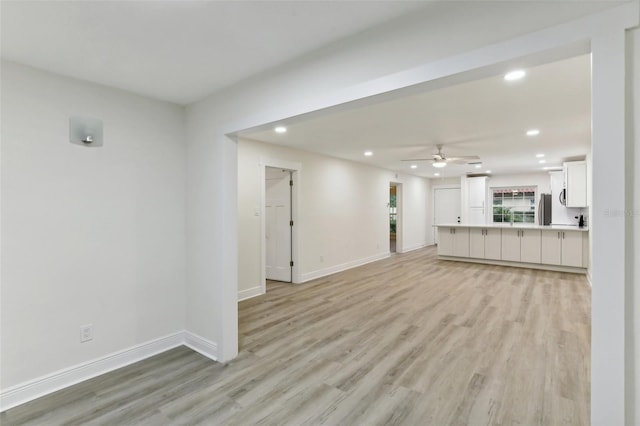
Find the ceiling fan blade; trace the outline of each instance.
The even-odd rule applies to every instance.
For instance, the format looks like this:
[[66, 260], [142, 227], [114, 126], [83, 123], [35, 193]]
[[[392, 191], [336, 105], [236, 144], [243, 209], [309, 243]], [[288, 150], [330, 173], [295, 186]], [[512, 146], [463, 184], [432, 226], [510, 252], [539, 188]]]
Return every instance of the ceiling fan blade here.
[[419, 161], [434, 161], [434, 159], [432, 158], [423, 158], [419, 159], [401, 159], [400, 161], [408, 162]]
[[446, 159], [450, 161], [466, 161], [479, 160], [480, 158], [481, 157], [477, 156], [473, 155], [475, 156], [463, 156], [447, 157]]

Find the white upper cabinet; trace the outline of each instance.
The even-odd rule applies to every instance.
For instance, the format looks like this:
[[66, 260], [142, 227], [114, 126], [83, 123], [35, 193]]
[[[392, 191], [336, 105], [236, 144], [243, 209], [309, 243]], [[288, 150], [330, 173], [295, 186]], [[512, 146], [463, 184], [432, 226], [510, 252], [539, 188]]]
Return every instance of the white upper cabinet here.
[[566, 207], [575, 208], [580, 208], [587, 207], [587, 166], [585, 161], [577, 161], [573, 162], [567, 162], [563, 164], [566, 193]]
[[468, 207], [473, 208], [485, 208], [486, 190], [486, 177], [476, 177], [472, 178], [467, 178], [468, 186]]
[[463, 175], [461, 183], [463, 190], [461, 194], [462, 198], [462, 223], [469, 224], [486, 224], [486, 211], [485, 207], [486, 199], [486, 177], [473, 177], [469, 178]]

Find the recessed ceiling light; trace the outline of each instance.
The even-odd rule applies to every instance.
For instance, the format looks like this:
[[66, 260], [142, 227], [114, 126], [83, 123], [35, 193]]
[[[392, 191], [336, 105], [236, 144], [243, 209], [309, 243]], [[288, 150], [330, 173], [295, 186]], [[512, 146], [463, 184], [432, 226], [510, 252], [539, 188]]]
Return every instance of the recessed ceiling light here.
[[409, 167], [412, 169], [416, 169], [418, 166], [415, 164], [413, 164]]
[[274, 130], [275, 132], [280, 134], [285, 133], [287, 132], [287, 128], [283, 126], [277, 126], [279, 127], [275, 127]]
[[527, 73], [523, 70], [514, 70], [504, 75], [504, 79], [507, 81], [513, 81], [522, 79], [526, 74]]
[[546, 163], [546, 160], [543, 159], [538, 161], [540, 162], [538, 163], [542, 164]]
[[478, 169], [482, 167], [482, 165], [480, 164], [478, 164], [474, 166], [476, 167], [474, 168]]
[[540, 153], [535, 155], [537, 156], [535, 157], [540, 158], [542, 158], [546, 155], [542, 153]]
[[488, 174], [492, 173], [492, 171], [490, 170], [486, 170], [487, 175]]
[[545, 170], [562, 170], [562, 167], [560, 166], [546, 166], [541, 169]]
[[438, 172], [434, 173], [434, 176], [437, 176], [435, 177], [440, 176], [440, 173], [436, 173]]
[[540, 130], [538, 129], [531, 129], [526, 132], [527, 137], [528, 136], [536, 136], [540, 134]]
[[366, 156], [372, 156], [373, 154], [373, 152], [371, 151], [365, 151], [364, 154]]

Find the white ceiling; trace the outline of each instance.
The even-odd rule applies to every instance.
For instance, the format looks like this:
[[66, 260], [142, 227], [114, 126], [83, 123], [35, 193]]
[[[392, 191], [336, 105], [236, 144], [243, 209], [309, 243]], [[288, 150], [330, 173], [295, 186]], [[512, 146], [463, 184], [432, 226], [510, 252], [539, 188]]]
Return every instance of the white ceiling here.
[[[567, 159], [583, 158], [590, 149], [591, 140], [590, 73], [590, 55], [583, 55], [527, 69], [527, 75], [523, 80], [509, 83], [500, 75], [403, 97], [349, 110], [332, 113], [287, 125], [288, 131], [284, 134], [277, 134], [270, 128], [266, 130], [241, 132], [241, 137], [272, 143], [365, 163], [392, 170], [433, 178], [435, 172], [439, 172], [441, 178], [491, 170], [492, 174], [504, 174], [542, 172], [544, 167], [559, 166]], [[481, 170], [469, 165], [449, 165], [442, 169], [435, 169], [428, 161], [416, 162], [417, 169], [410, 169], [411, 162], [402, 162], [401, 159], [430, 158], [437, 150], [435, 144], [444, 144], [443, 151], [449, 157], [461, 155], [479, 155], [483, 164]], [[526, 136], [526, 129], [539, 128], [540, 134], [534, 138]], [[372, 150], [375, 154], [369, 158], [363, 155], [364, 150]], [[536, 154], [544, 154], [545, 164], [540, 164]]]
[[308, 52], [398, 17], [412, 13], [429, 5], [424, 1], [126, 1], [14, 1], [2, 0], [1, 5], [1, 50], [2, 58], [61, 74], [126, 90], [154, 98], [185, 104], [201, 99], [217, 90], [284, 63]]
[[[61, 74], [180, 104], [189, 104], [223, 88], [341, 40], [398, 18], [434, 12], [429, 6], [444, 3], [421, 1], [81, 1], [19, 1], [1, 0], [0, 4], [1, 58]], [[242, 136], [433, 178], [434, 167], [423, 161], [415, 171], [399, 159], [428, 157], [436, 151], [435, 144], [442, 143], [447, 156], [479, 154], [484, 163], [481, 170], [451, 165], [439, 172], [444, 177], [489, 169], [495, 174], [541, 171], [534, 154], [544, 153], [548, 165], [559, 165], [564, 159], [585, 155], [590, 146], [590, 75], [589, 58], [585, 56], [529, 69], [525, 81], [509, 86], [498, 76], [422, 93], [301, 121], [297, 118], [285, 135], [276, 135], [271, 130], [244, 132]], [[524, 137], [524, 130], [536, 126], [543, 132], [535, 139]], [[366, 149], [374, 150], [374, 156], [365, 158], [361, 154]], [[453, 10], [463, 3], [451, 3]]]

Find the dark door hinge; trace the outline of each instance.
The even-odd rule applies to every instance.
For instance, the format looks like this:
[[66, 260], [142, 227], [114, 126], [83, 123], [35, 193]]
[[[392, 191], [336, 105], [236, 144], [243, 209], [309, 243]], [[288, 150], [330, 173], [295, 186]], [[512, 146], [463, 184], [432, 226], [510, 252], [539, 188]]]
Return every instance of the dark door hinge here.
[[294, 266], [294, 262], [292, 261], [290, 261], [290, 266], [293, 267]]

